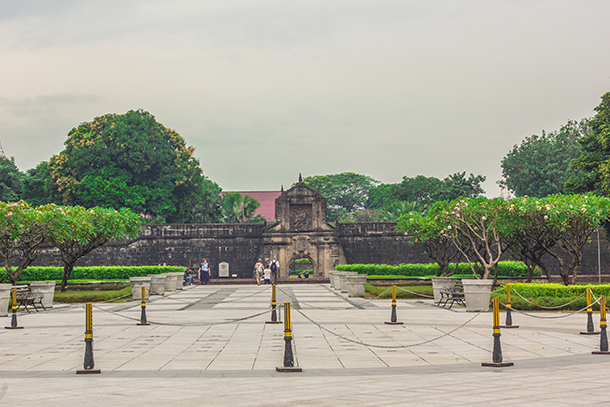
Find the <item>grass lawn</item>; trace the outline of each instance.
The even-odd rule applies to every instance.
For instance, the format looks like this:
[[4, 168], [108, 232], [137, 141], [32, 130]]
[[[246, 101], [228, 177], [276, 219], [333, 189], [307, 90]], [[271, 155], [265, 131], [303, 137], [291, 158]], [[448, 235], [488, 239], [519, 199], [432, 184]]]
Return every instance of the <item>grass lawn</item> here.
[[67, 292], [61, 292], [61, 286], [57, 287], [54, 296], [54, 302], [61, 303], [75, 303], [98, 302], [112, 300], [110, 299], [121, 297], [128, 296], [111, 302], [123, 302], [131, 300], [131, 288], [129, 284], [121, 284], [121, 281], [114, 284], [86, 284], [88, 285], [69, 284]]

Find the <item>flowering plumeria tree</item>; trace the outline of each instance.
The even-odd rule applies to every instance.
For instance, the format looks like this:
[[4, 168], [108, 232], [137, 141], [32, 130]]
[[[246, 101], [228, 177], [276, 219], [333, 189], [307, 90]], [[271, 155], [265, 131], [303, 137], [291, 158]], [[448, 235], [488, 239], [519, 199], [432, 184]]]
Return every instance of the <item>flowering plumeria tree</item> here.
[[448, 276], [453, 274], [456, 270], [450, 268], [450, 263], [454, 260], [456, 269], [460, 257], [460, 253], [455, 247], [453, 241], [453, 235], [449, 227], [450, 223], [447, 214], [448, 203], [445, 201], [441, 201], [434, 204], [424, 216], [418, 212], [411, 212], [400, 217], [398, 222], [397, 229], [411, 235], [410, 243], [414, 244], [418, 242], [423, 245], [429, 257], [437, 263], [439, 268], [436, 276]]
[[[540, 212], [545, 223], [545, 227], [549, 228], [556, 240], [555, 247], [544, 246], [546, 252], [557, 260], [560, 266], [559, 273], [565, 285], [575, 283], [582, 260], [582, 254], [584, 246], [590, 238], [594, 231], [606, 220], [610, 217], [610, 199], [592, 195], [553, 195], [533, 202], [534, 209]], [[570, 261], [564, 260], [566, 254]]]
[[[44, 241], [48, 234], [49, 229], [48, 225], [56, 212], [58, 207], [52, 204], [33, 208], [24, 201], [9, 203], [0, 202], [0, 255], [4, 262], [4, 266], [9, 276], [11, 284], [16, 284], [21, 272], [33, 262], [37, 256], [40, 246]], [[16, 269], [12, 267], [16, 258], [20, 259]]]
[[447, 203], [447, 215], [449, 222], [447, 228], [452, 235], [454, 244], [460, 253], [466, 258], [472, 269], [474, 276], [478, 278], [475, 265], [479, 264], [482, 268], [482, 278], [487, 279], [503, 254], [506, 240], [505, 235], [510, 232], [509, 227], [511, 223], [508, 218], [507, 201], [501, 198], [490, 199], [483, 197], [477, 198], [460, 198]]
[[68, 206], [59, 208], [49, 227], [49, 242], [60, 250], [64, 267], [62, 282], [62, 291], [66, 290], [68, 280], [74, 267], [76, 261], [93, 250], [105, 244], [112, 239], [121, 240], [127, 237], [134, 237], [138, 235], [141, 222], [140, 217], [124, 207], [119, 211], [99, 207], [88, 209], [77, 206], [72, 207]]

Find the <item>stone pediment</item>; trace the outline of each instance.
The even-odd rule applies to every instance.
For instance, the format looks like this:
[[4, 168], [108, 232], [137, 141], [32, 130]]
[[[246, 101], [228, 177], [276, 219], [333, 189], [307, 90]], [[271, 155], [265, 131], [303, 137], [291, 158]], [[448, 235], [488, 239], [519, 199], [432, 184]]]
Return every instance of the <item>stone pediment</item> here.
[[327, 202], [320, 192], [309, 187], [302, 182], [302, 177], [299, 175], [299, 182], [288, 190], [282, 192], [276, 200], [276, 218], [279, 224], [276, 230], [280, 231], [303, 232], [309, 231], [330, 230], [334, 229], [326, 222], [327, 208]]

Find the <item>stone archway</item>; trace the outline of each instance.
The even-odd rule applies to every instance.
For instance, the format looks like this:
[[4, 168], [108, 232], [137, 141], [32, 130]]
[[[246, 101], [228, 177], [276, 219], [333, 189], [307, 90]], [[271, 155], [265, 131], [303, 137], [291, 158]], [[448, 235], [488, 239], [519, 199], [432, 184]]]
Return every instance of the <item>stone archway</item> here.
[[306, 186], [299, 177], [299, 182], [293, 187], [286, 191], [282, 191], [281, 195], [276, 199], [276, 223], [270, 225], [264, 236], [264, 256], [266, 261], [276, 258], [280, 264], [280, 277], [289, 278], [289, 265], [293, 258], [310, 258], [313, 265], [313, 277], [328, 277], [328, 271], [333, 269], [338, 264], [345, 263], [345, 258], [340, 245], [337, 240], [334, 227], [326, 222], [326, 200], [320, 193]]
[[[314, 259], [311, 256], [302, 254], [298, 254], [294, 256], [288, 261], [287, 266], [287, 267], [290, 272], [290, 267], [291, 267], [294, 261], [298, 260], [305, 259], [309, 260], [311, 264], [311, 267], [314, 271], [316, 268], [316, 263]], [[311, 272], [312, 276], [315, 275], [313, 271]]]

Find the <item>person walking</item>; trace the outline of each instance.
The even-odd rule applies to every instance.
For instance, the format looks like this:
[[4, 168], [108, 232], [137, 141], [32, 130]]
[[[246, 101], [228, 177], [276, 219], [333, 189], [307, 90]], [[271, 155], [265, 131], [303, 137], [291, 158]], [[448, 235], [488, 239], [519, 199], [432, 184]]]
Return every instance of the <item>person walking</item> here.
[[271, 272], [269, 268], [265, 268], [263, 271], [263, 278], [264, 284], [271, 284]]
[[203, 259], [203, 261], [200, 266], [199, 272], [199, 276], [201, 283], [205, 285], [209, 282], [211, 273], [207, 259]]
[[263, 259], [259, 258], [257, 263], [254, 266], [254, 272], [256, 277], [257, 285], [261, 286], [261, 280], [263, 273], [264, 266], [263, 265], [262, 260]]
[[277, 284], [277, 280], [279, 273], [280, 265], [275, 256], [274, 256], [272, 261], [269, 264], [269, 268], [271, 271], [271, 280], [272, 284]]

